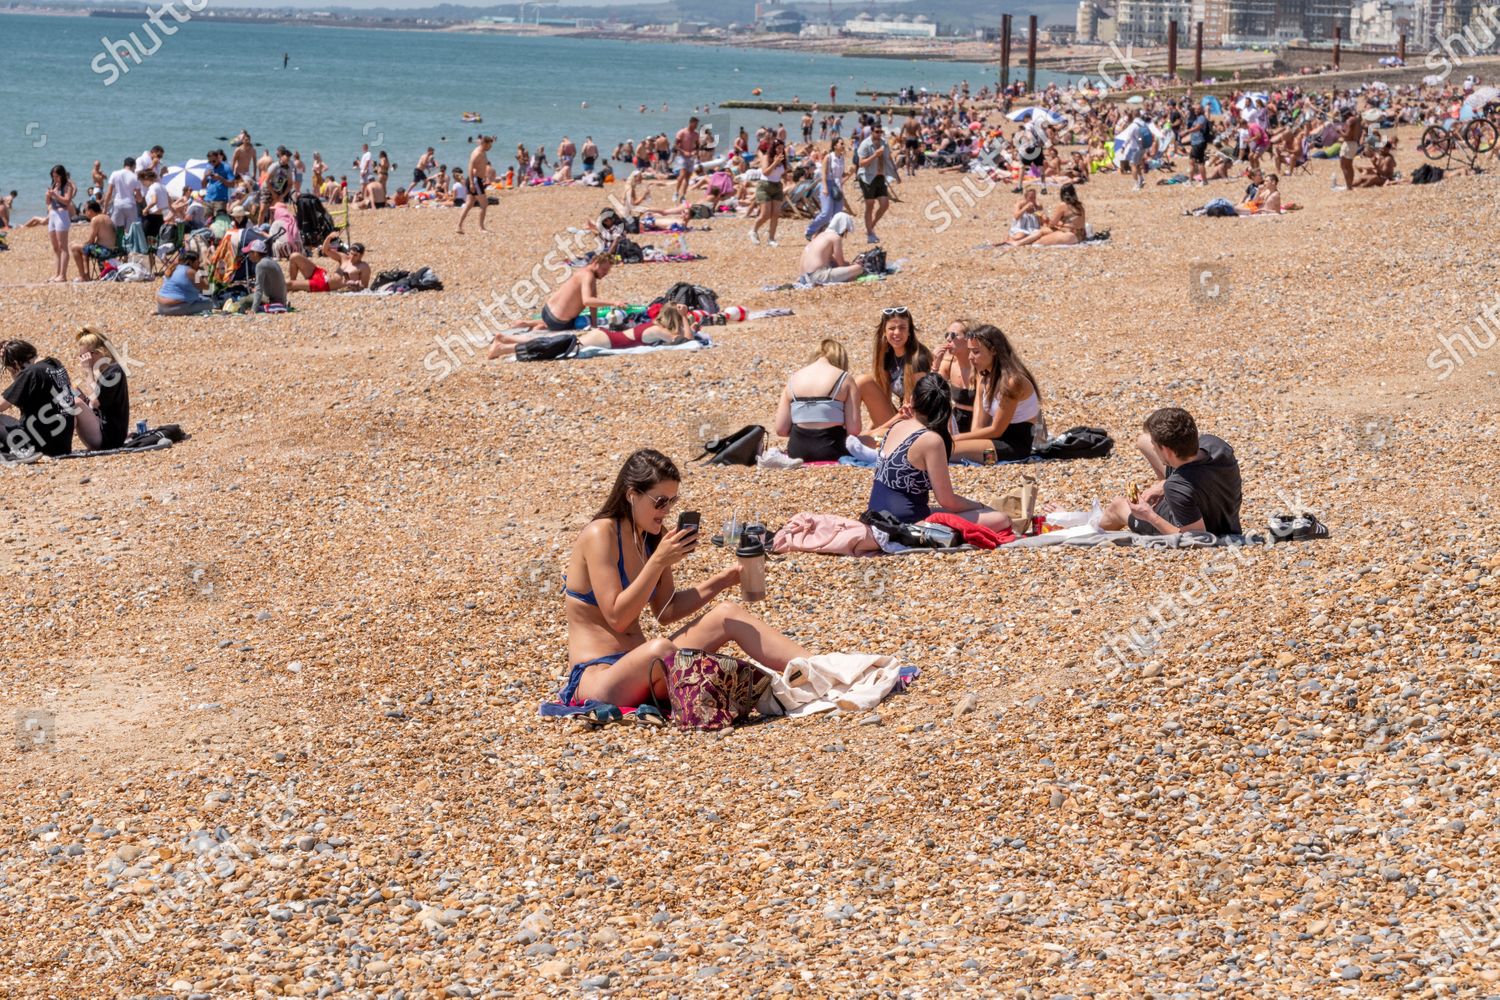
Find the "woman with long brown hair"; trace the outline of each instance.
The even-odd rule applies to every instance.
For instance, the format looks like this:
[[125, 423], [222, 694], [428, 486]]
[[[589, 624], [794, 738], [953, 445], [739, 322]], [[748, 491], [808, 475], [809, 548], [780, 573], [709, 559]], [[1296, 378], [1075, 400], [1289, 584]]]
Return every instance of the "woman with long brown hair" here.
[[869, 414], [870, 434], [879, 436], [910, 404], [912, 391], [919, 376], [933, 370], [933, 353], [919, 341], [914, 317], [906, 306], [885, 308], [874, 333], [871, 373], [857, 376], [856, 385], [861, 401]]
[[[626, 459], [605, 502], [580, 535], [569, 558], [563, 592], [569, 635], [570, 677], [558, 697], [564, 702], [596, 700], [626, 707], [667, 698], [666, 662], [679, 648], [714, 652], [733, 641], [749, 657], [778, 672], [794, 659], [811, 655], [804, 647], [776, 631], [735, 602], [725, 602], [702, 614], [697, 614], [718, 595], [739, 583], [740, 571], [736, 563], [692, 587], [677, 588], [672, 569], [696, 550], [699, 531], [665, 527], [665, 520], [680, 496], [680, 473], [673, 462], [659, 451], [641, 448]], [[645, 639], [639, 618], [649, 608], [661, 626], [698, 615], [669, 638]]]
[[955, 457], [991, 463], [1026, 458], [1032, 453], [1036, 432], [1042, 420], [1039, 389], [1033, 376], [1004, 333], [994, 326], [985, 324], [970, 330], [968, 342], [976, 381], [976, 392], [972, 429], [955, 436], [953, 453]]

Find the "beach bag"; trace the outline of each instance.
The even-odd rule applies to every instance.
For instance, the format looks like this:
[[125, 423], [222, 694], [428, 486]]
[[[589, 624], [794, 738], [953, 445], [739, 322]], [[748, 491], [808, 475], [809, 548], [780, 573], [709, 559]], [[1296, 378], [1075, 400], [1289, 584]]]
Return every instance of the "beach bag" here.
[[1078, 425], [1048, 440], [1034, 453], [1044, 459], [1106, 458], [1113, 450], [1114, 441], [1105, 429]]
[[623, 220], [624, 233], [635, 235], [640, 234], [640, 221], [638, 217], [631, 216]]
[[644, 259], [644, 251], [642, 247], [630, 239], [622, 237], [615, 243], [613, 253], [621, 263], [641, 263]]
[[694, 219], [708, 219], [713, 217], [714, 212], [713, 208], [706, 204], [694, 204], [690, 211], [690, 217]]
[[371, 290], [378, 290], [385, 286], [405, 281], [412, 275], [410, 271], [398, 269], [388, 269], [378, 273], [370, 286]]
[[716, 293], [711, 289], [686, 282], [679, 282], [672, 285], [661, 298], [653, 301], [652, 305], [667, 303], [686, 305], [690, 310], [696, 310], [711, 314], [716, 314], [721, 312]]
[[1218, 198], [1211, 201], [1205, 206], [1203, 214], [1212, 217], [1232, 217], [1236, 216], [1234, 205], [1224, 198]]
[[679, 649], [670, 659], [667, 675], [671, 719], [678, 728], [703, 731], [721, 730], [748, 716], [769, 683], [769, 678], [753, 665], [732, 657]]
[[563, 333], [557, 335], [533, 339], [517, 345], [515, 353], [516, 360], [525, 362], [536, 361], [563, 360], [570, 359], [578, 354], [581, 345], [576, 334]]
[[1445, 171], [1428, 162], [1419, 166], [1411, 174], [1411, 184], [1426, 184], [1435, 183], [1443, 179]]
[[704, 445], [704, 451], [697, 457], [702, 458], [708, 457], [707, 465], [734, 465], [755, 466], [763, 446], [767, 431], [762, 425], [748, 425], [731, 435], [711, 440]]
[[962, 545], [962, 538], [956, 530], [948, 526], [926, 521], [910, 524], [901, 521], [888, 511], [867, 511], [858, 517], [861, 522], [887, 536], [891, 542], [910, 548], [940, 549], [956, 547]]
[[879, 275], [886, 273], [887, 267], [887, 257], [884, 248], [877, 248], [859, 254], [855, 261], [862, 266], [866, 274]]

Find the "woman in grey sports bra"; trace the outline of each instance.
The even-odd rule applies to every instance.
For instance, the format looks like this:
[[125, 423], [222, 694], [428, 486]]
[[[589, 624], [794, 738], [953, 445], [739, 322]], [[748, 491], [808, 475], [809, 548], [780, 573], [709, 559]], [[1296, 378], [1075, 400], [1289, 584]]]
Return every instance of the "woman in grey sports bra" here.
[[860, 432], [859, 398], [847, 371], [848, 361], [847, 352], [841, 343], [832, 339], [824, 339], [810, 364], [792, 374], [781, 396], [775, 420], [775, 433], [789, 438], [787, 455], [807, 461], [835, 461], [847, 455], [846, 437]]

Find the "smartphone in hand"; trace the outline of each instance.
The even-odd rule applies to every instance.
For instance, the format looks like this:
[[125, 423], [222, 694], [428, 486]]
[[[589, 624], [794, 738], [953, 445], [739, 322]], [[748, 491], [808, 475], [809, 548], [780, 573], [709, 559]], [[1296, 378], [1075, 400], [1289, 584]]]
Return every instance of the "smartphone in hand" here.
[[701, 513], [694, 511], [685, 511], [679, 515], [677, 526], [678, 530], [691, 531], [695, 532], [699, 530], [701, 525]]

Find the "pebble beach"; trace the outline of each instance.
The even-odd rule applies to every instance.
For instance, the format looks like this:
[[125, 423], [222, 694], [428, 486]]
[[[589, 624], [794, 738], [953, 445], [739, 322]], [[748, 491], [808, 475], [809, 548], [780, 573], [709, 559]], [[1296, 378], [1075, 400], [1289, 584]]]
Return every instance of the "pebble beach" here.
[[[24, 737], [0, 743], [0, 992], [9, 997], [1091, 997], [1450, 997], [1500, 992], [1496, 726], [1496, 350], [1478, 317], [1499, 298], [1494, 253], [1495, 175], [1351, 192], [1330, 190], [1331, 160], [1281, 187], [1303, 210], [1272, 218], [1188, 218], [1182, 209], [1239, 193], [1244, 181], [1131, 191], [1128, 176], [1099, 176], [1078, 190], [1104, 245], [997, 252], [1016, 196], [927, 170], [905, 183], [880, 231], [901, 272], [884, 281], [798, 292], [763, 289], [796, 279], [803, 221], [784, 219], [780, 247], [751, 246], [738, 219], [687, 235], [700, 262], [616, 267], [604, 294], [644, 303], [680, 280], [713, 287], [721, 303], [795, 314], [710, 329], [715, 348], [542, 364], [491, 363], [454, 345], [495, 294], [509, 294], [606, 196], [582, 187], [502, 193], [483, 233], [443, 208], [352, 212], [374, 271], [432, 265], [446, 289], [402, 296], [293, 294], [291, 315], [157, 318], [151, 284], [51, 285], [45, 232], [16, 229], [0, 259], [0, 314], [8, 331], [73, 364], [72, 332], [85, 323], [110, 331], [129, 358], [133, 415], [193, 435], [165, 452], [0, 467], [7, 608], [0, 687]], [[1151, 409], [1182, 405], [1238, 452], [1247, 531], [1280, 512], [1316, 511], [1331, 539], [1237, 550], [1041, 549], [867, 559], [773, 558], [762, 617], [820, 652], [892, 653], [922, 673], [873, 713], [763, 722], [705, 735], [626, 724], [591, 730], [537, 716], [567, 671], [562, 562], [628, 453], [655, 446], [684, 468], [683, 499], [714, 533], [732, 513], [778, 525], [802, 510], [857, 516], [870, 493], [870, 470], [709, 468], [691, 462], [706, 436], [771, 419], [785, 377], [833, 335], [865, 371], [881, 307], [907, 305], [929, 347], [955, 317], [1001, 325], [1038, 378], [1051, 430], [1102, 425], [1119, 443], [1110, 459], [954, 470], [958, 492], [986, 500], [1036, 474], [1043, 501], [1080, 511], [1151, 478], [1130, 444]], [[695, 580], [729, 561], [706, 544], [677, 573]]]

